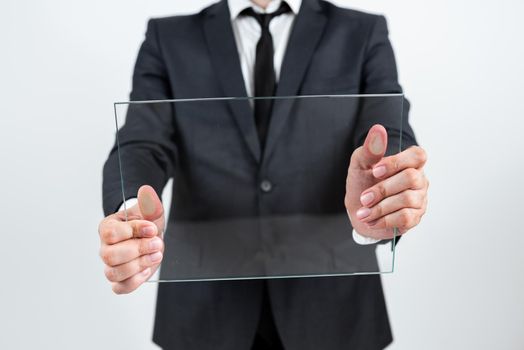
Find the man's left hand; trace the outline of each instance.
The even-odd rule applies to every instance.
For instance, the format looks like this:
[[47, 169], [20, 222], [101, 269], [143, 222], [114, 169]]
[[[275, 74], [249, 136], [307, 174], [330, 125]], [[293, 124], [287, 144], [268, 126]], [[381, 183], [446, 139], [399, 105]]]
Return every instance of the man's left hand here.
[[427, 192], [429, 184], [423, 170], [427, 158], [424, 150], [417, 146], [413, 146], [402, 152], [388, 157], [384, 157], [387, 147], [387, 133], [384, 127], [380, 125], [374, 125], [369, 131], [363, 146], [355, 150], [351, 157], [346, 184], [346, 190], [345, 205], [353, 227], [361, 235], [377, 239], [391, 239], [394, 235], [394, 229], [397, 228], [399, 234], [403, 234], [418, 224], [426, 211], [427, 203]]

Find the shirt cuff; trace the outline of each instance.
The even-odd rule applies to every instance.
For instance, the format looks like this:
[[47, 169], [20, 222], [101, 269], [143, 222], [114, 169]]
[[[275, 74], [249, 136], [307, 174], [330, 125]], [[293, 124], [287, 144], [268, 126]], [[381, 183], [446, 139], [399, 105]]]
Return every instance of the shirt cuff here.
[[369, 237], [364, 236], [358, 233], [353, 229], [352, 232], [353, 239], [357, 244], [362, 245], [368, 245], [377, 243], [381, 241], [380, 239], [377, 239]]
[[127, 200], [120, 206], [119, 211], [123, 211], [125, 207], [126, 208], [128, 209], [130, 208], [138, 203], [138, 199], [135, 197], [134, 197]]

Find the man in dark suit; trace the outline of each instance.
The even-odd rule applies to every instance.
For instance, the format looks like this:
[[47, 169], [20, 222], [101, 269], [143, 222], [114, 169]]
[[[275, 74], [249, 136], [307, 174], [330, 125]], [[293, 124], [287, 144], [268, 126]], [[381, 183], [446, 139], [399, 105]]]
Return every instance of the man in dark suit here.
[[[400, 93], [394, 58], [383, 17], [340, 8], [320, 0], [286, 1], [228, 1], [223, 0], [194, 15], [151, 20], [137, 60], [133, 80], [132, 101], [224, 96]], [[363, 276], [163, 284], [159, 285], [154, 340], [161, 347], [170, 349], [383, 349], [392, 339], [379, 275]], [[209, 167], [192, 172], [190, 182], [184, 167], [190, 166], [194, 156], [179, 137], [184, 131], [178, 120], [152, 113], [136, 119], [123, 135], [121, 151], [126, 163], [126, 193], [139, 202], [128, 210], [130, 221], [125, 222], [119, 209], [122, 204], [117, 154], [114, 148], [104, 167], [104, 210], [107, 216], [100, 224], [101, 256], [106, 265], [105, 273], [116, 293], [128, 293], [136, 289], [155, 272], [163, 258], [164, 210], [158, 196], [169, 178], [174, 176], [172, 220], [176, 221], [196, 211], [196, 205], [205, 205], [206, 192], [221, 184], [221, 175], [208, 170], [222, 167], [223, 158], [207, 158]], [[391, 239], [395, 226], [403, 234], [418, 223], [425, 211], [428, 183], [423, 172], [425, 153], [417, 144], [407, 121], [408, 108], [404, 108], [403, 143], [409, 147], [399, 154], [384, 157], [388, 147], [386, 131], [381, 125], [389, 122], [377, 116], [360, 118], [351, 125], [351, 161], [341, 181], [338, 168], [335, 187], [318, 187], [337, 192], [327, 196], [325, 205], [347, 213], [359, 239], [370, 240]], [[278, 182], [282, 175], [274, 164], [278, 158], [279, 141], [274, 134], [277, 125], [283, 129], [286, 118], [255, 100], [253, 114], [245, 100], [244, 110], [234, 111], [229, 130], [240, 130], [234, 142], [236, 161], [243, 165], [241, 169], [232, 169], [244, 194], [233, 207], [247, 216], [261, 215], [260, 210], [293, 210], [292, 198]], [[228, 203], [229, 198], [225, 190], [222, 198], [213, 198], [212, 204]], [[319, 197], [319, 193], [311, 192], [305, 205]], [[296, 181], [295, 190], [306, 189], [306, 184]], [[345, 179], [353, 185], [344, 190]], [[176, 159], [184, 159], [184, 164], [177, 164]], [[192, 198], [198, 193], [198, 203]]]

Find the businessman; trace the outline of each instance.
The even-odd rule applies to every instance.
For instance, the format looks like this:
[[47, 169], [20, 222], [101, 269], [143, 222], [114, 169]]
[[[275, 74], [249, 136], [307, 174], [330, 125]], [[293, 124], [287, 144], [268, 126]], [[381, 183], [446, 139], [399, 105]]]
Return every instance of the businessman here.
[[[150, 20], [135, 66], [131, 99], [138, 100], [228, 96], [282, 96], [328, 94], [401, 93], [385, 18], [338, 7], [322, 0], [222, 0], [197, 14]], [[379, 275], [362, 276], [160, 284], [158, 290], [154, 342], [166, 349], [384, 349], [392, 338]], [[161, 264], [164, 250], [163, 233], [166, 221], [159, 195], [169, 178], [174, 177], [172, 220], [176, 221], [182, 213], [194, 214], [206, 199], [222, 183], [221, 175], [211, 170], [222, 166], [223, 159], [209, 159], [205, 166], [193, 167], [190, 175], [185, 169], [197, 161], [179, 136], [185, 130], [173, 120], [153, 114], [140, 119], [124, 136], [122, 151], [128, 178], [126, 189], [130, 221], [124, 222], [116, 148], [112, 150], [104, 168], [104, 211], [107, 216], [100, 224], [101, 256], [106, 266], [105, 274], [116, 294], [130, 293], [147, 280]], [[384, 156], [391, 143], [379, 115], [356, 119], [351, 134], [352, 149], [347, 155], [342, 184], [319, 184], [319, 188], [334, 194], [327, 197], [326, 206], [334, 205], [349, 216], [356, 242], [367, 243], [390, 239], [396, 226], [402, 235], [418, 224], [426, 209], [428, 182], [423, 171], [427, 155], [418, 145], [407, 121], [409, 105], [405, 100], [402, 133], [405, 150], [395, 155]], [[239, 184], [249, 200], [235, 205], [256, 218], [262, 205], [270, 210], [293, 211], [295, 202], [278, 183], [283, 169], [272, 166], [279, 155], [279, 140], [273, 135], [274, 125], [284, 121], [262, 100], [255, 100], [254, 104], [233, 115], [229, 130], [237, 130], [238, 140], [233, 137], [235, 161], [243, 166], [229, 171], [242, 180]], [[316, 193], [300, 204], [306, 208], [317, 208], [320, 194]], [[229, 198], [213, 198], [213, 203], [228, 203]], [[307, 185], [296, 180], [297, 191]], [[319, 166], [328, 166], [319, 159]]]

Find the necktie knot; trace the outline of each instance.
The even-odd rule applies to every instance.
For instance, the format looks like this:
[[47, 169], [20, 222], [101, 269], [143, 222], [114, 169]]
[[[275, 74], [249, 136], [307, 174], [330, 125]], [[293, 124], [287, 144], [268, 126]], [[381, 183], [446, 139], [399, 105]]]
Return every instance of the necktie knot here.
[[286, 2], [282, 1], [281, 5], [275, 12], [271, 13], [258, 13], [254, 11], [252, 7], [247, 8], [243, 10], [240, 14], [242, 16], [247, 16], [254, 17], [258, 22], [263, 30], [267, 30], [269, 28], [269, 24], [272, 19], [282, 14], [290, 12], [291, 8], [289, 6]]

